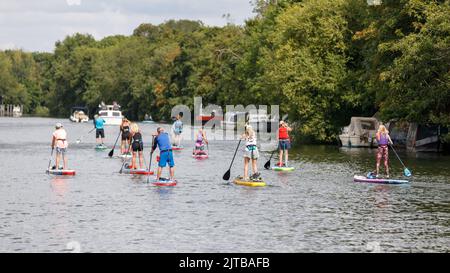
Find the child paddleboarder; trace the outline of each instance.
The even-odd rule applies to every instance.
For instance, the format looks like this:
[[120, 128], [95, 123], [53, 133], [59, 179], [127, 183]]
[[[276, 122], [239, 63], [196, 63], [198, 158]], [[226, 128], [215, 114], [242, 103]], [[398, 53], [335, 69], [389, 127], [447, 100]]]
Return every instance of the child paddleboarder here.
[[51, 143], [52, 150], [56, 147], [56, 151], [55, 166], [52, 167], [52, 169], [60, 169], [59, 165], [61, 156], [62, 156], [63, 162], [63, 170], [67, 170], [68, 159], [66, 155], [67, 149], [68, 148], [67, 133], [63, 127], [61, 123], [56, 123], [55, 128], [56, 130], [53, 132], [52, 137], [52, 145]]
[[[244, 177], [243, 175], [244, 180], [253, 180], [260, 179], [260, 174], [257, 168], [257, 160], [259, 157], [259, 152], [257, 146], [257, 141], [256, 134], [251, 125], [247, 125], [245, 128], [245, 132], [242, 136], [242, 139], [245, 140], [244, 159]], [[249, 164], [251, 160], [253, 175], [248, 176]]]
[[384, 125], [380, 125], [377, 133], [376, 134], [376, 139], [378, 143], [378, 149], [376, 159], [376, 173], [374, 174], [377, 179], [379, 176], [379, 172], [381, 160], [384, 159], [384, 164], [387, 178], [389, 178], [389, 152], [388, 145], [393, 143], [390, 137], [389, 132], [385, 126]]
[[176, 120], [172, 126], [172, 131], [174, 135], [174, 146], [179, 147], [181, 142], [181, 135], [183, 131], [183, 124], [181, 120], [181, 118], [182, 118], [181, 113], [176, 116]]
[[[290, 128], [286, 122], [282, 121], [280, 121], [280, 123], [278, 132], [279, 146], [278, 144], [279, 154], [279, 161], [277, 165], [277, 166], [282, 167], [287, 167], [288, 159], [288, 151], [291, 147], [291, 144], [289, 134], [292, 130], [292, 128]], [[283, 153], [285, 157], [284, 162], [283, 164], [283, 162]]]
[[95, 115], [94, 118], [94, 125], [96, 129], [96, 139], [97, 147], [103, 147], [104, 145], [105, 132], [104, 131], [104, 124], [107, 122], [102, 118], [98, 116], [100, 115]]
[[157, 128], [157, 133], [152, 135], [156, 138], [155, 139], [152, 149], [152, 154], [157, 147], [158, 147], [160, 151], [160, 156], [158, 165], [157, 176], [156, 181], [160, 181], [162, 170], [168, 163], [170, 170], [170, 180], [174, 180], [175, 165], [174, 160], [169, 134], [165, 132], [165, 130], [161, 127]]
[[144, 169], [143, 147], [143, 143], [142, 134], [137, 124], [132, 122], [131, 127], [131, 133], [130, 137], [132, 142], [131, 141], [132, 155], [132, 164], [131, 168], [133, 169], [137, 169], [136, 160], [137, 155], [139, 158], [139, 163], [140, 169]]
[[206, 154], [205, 149], [205, 144], [209, 145], [208, 144], [208, 141], [206, 137], [206, 132], [202, 129], [204, 128], [200, 128], [197, 134], [197, 135], [194, 152], [192, 153], [195, 155], [204, 155]]

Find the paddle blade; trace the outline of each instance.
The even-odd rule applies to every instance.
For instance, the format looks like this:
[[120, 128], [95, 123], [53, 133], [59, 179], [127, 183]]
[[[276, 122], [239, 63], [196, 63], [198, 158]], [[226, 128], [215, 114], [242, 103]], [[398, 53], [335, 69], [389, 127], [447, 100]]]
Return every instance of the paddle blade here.
[[114, 149], [113, 149], [109, 152], [108, 156], [111, 157], [112, 157], [114, 153]]
[[223, 180], [229, 180], [231, 175], [231, 170], [228, 170], [223, 176]]
[[404, 171], [404, 176], [408, 177], [412, 176], [412, 175], [411, 171], [407, 168], [405, 168]]
[[265, 169], [269, 170], [270, 168], [270, 160], [266, 162], [264, 166]]

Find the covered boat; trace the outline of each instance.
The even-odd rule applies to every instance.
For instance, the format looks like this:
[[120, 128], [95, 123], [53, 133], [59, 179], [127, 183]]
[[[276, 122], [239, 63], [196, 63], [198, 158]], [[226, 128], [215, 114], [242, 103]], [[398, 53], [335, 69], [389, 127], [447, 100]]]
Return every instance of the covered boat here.
[[81, 123], [84, 122], [88, 122], [89, 120], [89, 111], [87, 107], [72, 107], [71, 111], [71, 115], [69, 119], [73, 122]]
[[350, 125], [343, 128], [342, 132], [339, 136], [339, 139], [343, 147], [377, 147], [376, 133], [380, 123], [377, 118], [371, 117], [352, 117], [351, 120]]

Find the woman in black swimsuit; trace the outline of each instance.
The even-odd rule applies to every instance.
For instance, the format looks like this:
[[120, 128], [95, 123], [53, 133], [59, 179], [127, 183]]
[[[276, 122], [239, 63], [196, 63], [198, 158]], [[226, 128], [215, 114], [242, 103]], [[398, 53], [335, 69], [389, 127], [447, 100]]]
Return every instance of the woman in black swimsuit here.
[[130, 122], [125, 118], [123, 118], [122, 123], [120, 127], [121, 135], [121, 152], [122, 154], [126, 154], [128, 151], [127, 144], [129, 147], [131, 139], [130, 138]]
[[140, 169], [144, 169], [143, 150], [143, 145], [142, 134], [137, 124], [132, 122], [131, 127], [131, 138], [132, 144], [131, 142], [132, 152], [132, 164], [131, 168], [133, 169], [137, 169], [136, 162], [136, 157], [138, 154], [139, 158], [139, 161]]

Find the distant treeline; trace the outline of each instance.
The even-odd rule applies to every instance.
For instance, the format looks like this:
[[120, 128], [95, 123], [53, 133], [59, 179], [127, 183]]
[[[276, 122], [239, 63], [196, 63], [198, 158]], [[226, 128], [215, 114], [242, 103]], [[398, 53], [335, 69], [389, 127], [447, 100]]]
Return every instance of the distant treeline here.
[[230, 104], [280, 105], [281, 114], [289, 114], [289, 120], [299, 122], [298, 132], [304, 140], [323, 142], [334, 141], [340, 127], [347, 124], [352, 116], [370, 116], [378, 112], [383, 120], [396, 119], [450, 126], [450, 1], [424, 0], [383, 0], [380, 6], [368, 6], [366, 0], [277, 0], [254, 1], [256, 16], [241, 26], [208, 27], [197, 21], [168, 21], [159, 25], [143, 24], [136, 28], [131, 36], [113, 36], [97, 41], [90, 35], [76, 34], [56, 43], [54, 53], [28, 53], [17, 50], [0, 51], [0, 94], [5, 104], [24, 104], [25, 113], [67, 117], [72, 106], [86, 105], [94, 111], [100, 101], [120, 103], [127, 117], [138, 120], [148, 113], [158, 120], [169, 120], [171, 108], [178, 104], [193, 105], [193, 96], [203, 96], [203, 103], [212, 103], [224, 106]]

